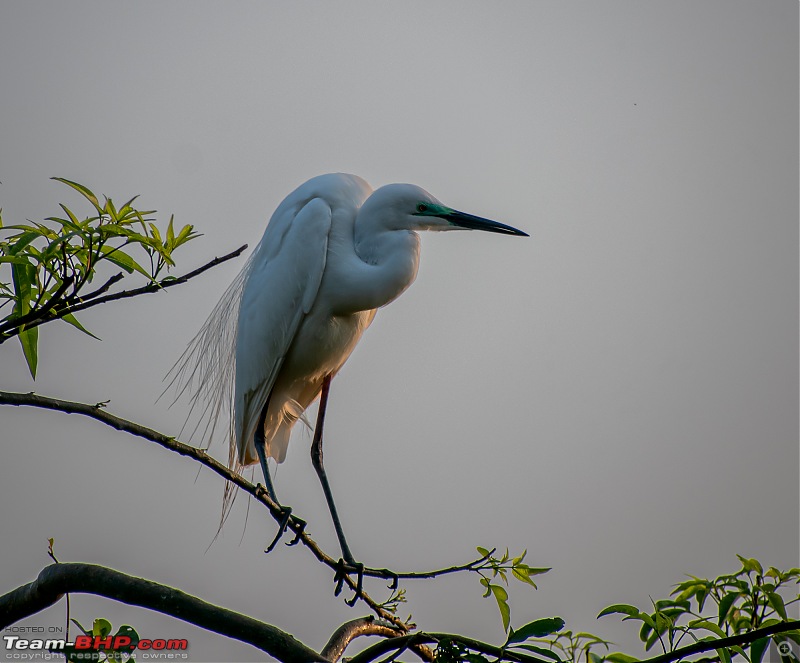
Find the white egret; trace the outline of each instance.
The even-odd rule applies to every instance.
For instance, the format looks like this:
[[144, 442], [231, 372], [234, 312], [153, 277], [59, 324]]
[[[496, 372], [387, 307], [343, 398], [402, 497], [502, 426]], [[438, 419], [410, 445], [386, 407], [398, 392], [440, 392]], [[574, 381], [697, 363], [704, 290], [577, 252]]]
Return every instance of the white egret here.
[[[232, 407], [230, 434], [230, 462], [235, 466], [260, 462], [268, 495], [278, 504], [267, 464], [267, 457], [283, 463], [293, 426], [317, 397], [321, 397], [311, 450], [312, 461], [323, 488], [345, 562], [356, 565], [343, 534], [323, 465], [322, 436], [329, 386], [379, 309], [394, 300], [412, 284], [418, 271], [420, 241], [416, 231], [469, 229], [521, 236], [526, 233], [506, 225], [450, 209], [420, 187], [408, 184], [390, 184], [374, 191], [361, 177], [345, 174], [329, 174], [313, 178], [288, 195], [276, 209], [258, 246], [182, 359], [180, 372], [189, 367], [188, 383], [197, 378], [199, 385], [194, 398], [205, 400], [214, 425], [224, 409]], [[290, 513], [287, 508], [282, 533]]]

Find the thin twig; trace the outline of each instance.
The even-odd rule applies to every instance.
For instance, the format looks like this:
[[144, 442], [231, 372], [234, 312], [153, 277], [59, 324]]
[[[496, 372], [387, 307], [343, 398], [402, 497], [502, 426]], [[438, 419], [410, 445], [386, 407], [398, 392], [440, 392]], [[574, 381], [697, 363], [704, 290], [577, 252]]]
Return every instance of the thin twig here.
[[105, 284], [99, 288], [87, 294], [83, 295], [79, 298], [79, 301], [84, 302], [99, 296], [107, 292], [112, 285], [124, 278], [124, 273], [119, 272], [108, 279]]
[[[13, 318], [0, 326], [0, 344], [18, 334], [19, 326], [26, 325], [26, 329], [30, 329], [50, 321], [61, 318], [68, 314], [78, 312], [108, 302], [160, 291], [184, 283], [210, 269], [241, 254], [247, 248], [246, 244], [236, 250], [223, 256], [217, 257], [198, 268], [182, 276], [174, 278], [169, 277], [131, 290], [126, 290], [99, 297], [97, 291], [90, 293], [91, 299], [77, 297], [58, 306], [48, 307], [49, 303], [43, 308], [37, 309], [19, 318]], [[32, 321], [28, 324], [25, 319], [33, 315]]]

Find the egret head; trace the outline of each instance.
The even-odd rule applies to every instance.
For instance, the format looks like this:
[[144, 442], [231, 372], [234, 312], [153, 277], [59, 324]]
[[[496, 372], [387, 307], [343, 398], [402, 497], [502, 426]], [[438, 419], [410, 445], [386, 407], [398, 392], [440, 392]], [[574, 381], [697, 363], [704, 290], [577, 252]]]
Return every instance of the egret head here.
[[440, 231], [463, 229], [484, 231], [519, 236], [528, 236], [526, 233], [507, 225], [455, 210], [443, 204], [425, 190], [417, 186], [408, 184], [390, 184], [376, 190], [363, 205], [362, 212], [371, 213], [381, 216], [388, 228], [394, 230], [417, 230]]

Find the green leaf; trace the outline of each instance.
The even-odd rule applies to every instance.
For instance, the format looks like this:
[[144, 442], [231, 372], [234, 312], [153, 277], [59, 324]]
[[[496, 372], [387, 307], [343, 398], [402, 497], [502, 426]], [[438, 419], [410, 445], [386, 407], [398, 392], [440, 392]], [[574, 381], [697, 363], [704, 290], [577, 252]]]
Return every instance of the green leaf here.
[[720, 658], [721, 663], [731, 663], [731, 658], [730, 654], [727, 649], [723, 648], [715, 650]]
[[175, 238], [173, 222], [174, 220], [174, 215], [170, 217], [167, 229], [167, 237], [166, 244], [169, 248], [173, 248], [175, 244]]
[[527, 569], [512, 568], [512, 575], [520, 581], [530, 585], [536, 589], [538, 589], [537, 585], [531, 580], [528, 574]]
[[539, 575], [544, 574], [552, 570], [552, 567], [532, 567], [525, 565], [519, 565], [520, 570], [524, 567], [528, 575]]
[[647, 639], [645, 642], [645, 651], [649, 651], [653, 646], [659, 639], [660, 634], [655, 630]]
[[[31, 292], [35, 278], [35, 268], [29, 264], [24, 265], [12, 264], [12, 280], [15, 292], [15, 317], [25, 316], [31, 310], [30, 306]], [[23, 326], [18, 335], [31, 376], [35, 380], [38, 360], [38, 326], [26, 330]]]
[[104, 258], [116, 265], [124, 269], [129, 273], [136, 271], [150, 279], [151, 275], [142, 267], [129, 255], [121, 250], [105, 246], [100, 249]]
[[604, 658], [612, 663], [635, 663], [641, 660], [631, 656], [620, 652], [617, 652], [609, 654]]
[[19, 332], [18, 337], [20, 341], [22, 348], [31, 376], [35, 381], [38, 362], [38, 327], [34, 327], [29, 329], [25, 329]]
[[480, 546], [476, 548], [477, 552], [483, 557], [489, 557], [491, 553], [490, 554], [490, 550], [487, 549]]
[[115, 636], [128, 636], [131, 640], [131, 649], [135, 648], [136, 644], [139, 642], [140, 638], [137, 632], [134, 628], [129, 625], [122, 625], [118, 630]]
[[631, 619], [638, 619], [642, 621], [652, 628], [652, 629], [657, 630], [656, 620], [648, 614], [643, 612], [639, 612], [634, 616], [630, 616], [623, 618], [623, 621]]
[[523, 626], [516, 630], [512, 629], [508, 638], [506, 644], [517, 643], [522, 642], [530, 638], [541, 638], [563, 629], [565, 623], [563, 619], [558, 616], [553, 618], [545, 618], [533, 621]]
[[775, 592], [767, 592], [767, 600], [769, 604], [783, 620], [788, 620], [784, 601], [781, 595]]
[[54, 177], [52, 179], [63, 183], [77, 191], [90, 202], [97, 209], [98, 213], [103, 211], [96, 196], [86, 187], [82, 185], [64, 178]]
[[9, 248], [8, 253], [11, 255], [17, 255], [34, 240], [41, 236], [41, 233], [36, 231], [31, 230], [31, 231], [24, 232], [11, 238], [16, 241]]
[[194, 229], [192, 225], [185, 225], [181, 230], [175, 240], [175, 248], [179, 247], [186, 242], [198, 236], [198, 234], [193, 232]]
[[0, 256], [0, 263], [11, 263], [15, 264], [26, 265], [30, 264], [27, 258], [14, 255], [9, 255], [7, 256]]
[[551, 650], [533, 645], [527, 644], [518, 644], [513, 646], [518, 649], [523, 649], [537, 654], [541, 656], [547, 657], [559, 663], [563, 663], [561, 658], [557, 654]]
[[618, 613], [627, 615], [633, 617], [639, 614], [638, 608], [628, 604], [615, 604], [605, 608], [605, 609], [598, 614], [597, 618], [611, 614], [615, 614]]
[[163, 247], [163, 242], [161, 238], [160, 232], [157, 226], [153, 223], [149, 223], [150, 233], [152, 237], [159, 245]]
[[707, 620], [701, 619], [697, 619], [688, 623], [688, 628], [693, 630], [698, 629], [706, 629], [721, 638], [727, 637], [724, 631], [717, 625]]
[[111, 633], [112, 629], [111, 623], [107, 619], [99, 618], [94, 621], [92, 630], [92, 634], [96, 636], [105, 637]]
[[770, 641], [770, 637], [764, 637], [752, 642], [750, 646], [750, 663], [761, 663], [761, 661]]
[[504, 631], [508, 631], [510, 623], [510, 608], [508, 604], [508, 593], [504, 588], [498, 585], [491, 585], [490, 583], [489, 587], [497, 603], [503, 624]]
[[721, 626], [727, 618], [731, 608], [736, 600], [742, 595], [738, 593], [728, 593], [720, 599], [718, 614], [718, 624]]
[[113, 222], [119, 222], [119, 215], [115, 207], [111, 198], [107, 198], [103, 210]]
[[98, 340], [102, 340], [97, 336], [85, 329], [81, 323], [77, 320], [73, 314], [69, 313], [61, 317], [63, 320], [76, 328], [82, 332]]
[[759, 575], [763, 575], [763, 569], [760, 563], [756, 559], [752, 558], [746, 558], [742, 556], [737, 554], [737, 556], [741, 562], [743, 566], [743, 570], [750, 572], [753, 571], [759, 574]]

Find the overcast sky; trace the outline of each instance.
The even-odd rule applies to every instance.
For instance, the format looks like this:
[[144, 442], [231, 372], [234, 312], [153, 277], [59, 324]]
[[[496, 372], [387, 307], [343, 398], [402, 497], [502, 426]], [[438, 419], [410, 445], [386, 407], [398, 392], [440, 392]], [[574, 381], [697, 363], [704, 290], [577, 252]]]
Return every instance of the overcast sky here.
[[[48, 177], [65, 176], [121, 201], [139, 193], [141, 206], [195, 225], [204, 236], [177, 254], [180, 273], [245, 243], [255, 246], [273, 209], [287, 193], [311, 176], [330, 171], [354, 172], [376, 186], [396, 181], [418, 183], [448, 205], [524, 229], [531, 239], [468, 232], [425, 236], [418, 282], [378, 317], [333, 385], [326, 429], [326, 466], [354, 555], [368, 565], [422, 571], [472, 559], [477, 545], [527, 551], [530, 564], [555, 567], [536, 591], [511, 587], [513, 622], [561, 614], [569, 627], [608, 636], [635, 655], [636, 629], [593, 618], [607, 604], [661, 598], [687, 573], [709, 577], [737, 569], [736, 552], [782, 568], [798, 565], [798, 5], [795, 1], [617, 2], [188, 3], [6, 2], [0, 5], [0, 204], [6, 224], [54, 215], [60, 200], [87, 214], [77, 196]], [[333, 596], [330, 575], [301, 547], [262, 554], [276, 527], [264, 513], [241, 499], [214, 546], [223, 482], [191, 461], [78, 416], [3, 407], [0, 416], [0, 593], [32, 580], [45, 564], [48, 536], [62, 561], [94, 562], [171, 585], [281, 627], [318, 650], [341, 622], [366, 613]], [[80, 318], [102, 343], [59, 323], [40, 329], [39, 379], [31, 381], [16, 341], [0, 347], [0, 387], [93, 403], [110, 399], [109, 411], [176, 435], [188, 405], [157, 402], [162, 379], [240, 268], [241, 259], [166, 293], [103, 306]], [[474, 576], [407, 584], [409, 604], [400, 608], [426, 630], [459, 632], [501, 642], [500, 617]], [[87, 596], [74, 596], [71, 615], [86, 623], [99, 616], [135, 626], [144, 637], [188, 637], [197, 660], [263, 661], [258, 651], [161, 616]], [[308, 452], [311, 436], [298, 428], [275, 486], [330, 554], [339, 552]], [[30, 625], [63, 625], [63, 605], [25, 621]], [[377, 582], [367, 589], [382, 600], [386, 593]]]

